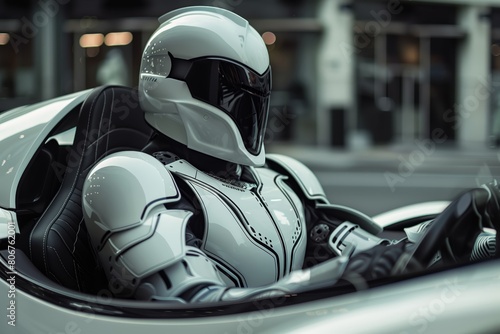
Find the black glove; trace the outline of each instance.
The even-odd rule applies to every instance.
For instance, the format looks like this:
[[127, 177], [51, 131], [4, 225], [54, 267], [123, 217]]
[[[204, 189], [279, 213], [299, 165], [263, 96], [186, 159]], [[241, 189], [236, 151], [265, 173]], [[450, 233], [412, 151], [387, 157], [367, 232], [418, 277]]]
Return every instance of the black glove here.
[[[420, 242], [414, 244], [404, 241], [394, 245], [380, 245], [351, 257], [343, 277], [351, 280], [355, 277], [371, 280], [389, 276], [394, 273], [399, 273], [425, 269], [432, 263], [435, 263], [437, 252], [440, 251], [442, 258], [440, 264], [469, 262], [473, 260], [479, 260], [489, 257], [496, 251], [491, 248], [499, 249], [499, 242], [500, 238], [496, 238], [496, 246], [492, 247], [493, 237], [489, 236], [482, 245], [477, 246], [478, 237], [482, 234], [485, 227], [500, 231], [500, 186], [494, 181], [479, 188], [466, 192], [454, 201], [426, 227], [426, 232]], [[500, 257], [498, 250], [495, 256]]]
[[361, 252], [355, 255], [350, 259], [343, 276], [345, 280], [350, 281], [361, 278], [365, 280], [370, 280], [382, 278], [390, 276], [396, 264], [407, 248], [407, 241], [403, 241], [392, 245], [378, 245], [369, 250]]
[[[474, 259], [473, 252], [478, 251], [476, 241], [483, 232], [483, 228], [487, 227], [500, 230], [500, 192], [498, 182], [494, 181], [481, 187], [466, 192], [455, 200], [427, 226], [425, 235], [416, 245], [411, 257], [419, 263], [424, 268], [435, 262], [437, 252], [440, 251], [442, 264], [466, 263]], [[498, 250], [498, 238], [496, 238], [495, 246]], [[489, 255], [485, 251], [483, 255]]]

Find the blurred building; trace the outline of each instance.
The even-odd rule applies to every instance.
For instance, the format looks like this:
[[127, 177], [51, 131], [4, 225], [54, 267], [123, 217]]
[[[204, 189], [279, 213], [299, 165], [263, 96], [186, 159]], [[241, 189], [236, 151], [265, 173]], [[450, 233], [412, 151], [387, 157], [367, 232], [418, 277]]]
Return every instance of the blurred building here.
[[470, 147], [486, 147], [500, 142], [500, 2], [496, 0], [443, 0], [439, 1], [357, 0], [207, 0], [203, 1], [117, 0], [4, 0], [0, 5], [0, 111], [21, 105], [104, 84], [119, 84], [137, 86], [141, 53], [149, 37], [158, 25], [157, 17], [173, 9], [188, 5], [209, 5], [227, 8], [247, 18], [262, 35], [268, 45], [273, 71], [273, 91], [271, 111], [266, 140], [360, 149], [377, 145], [410, 144], [429, 144]]
[[[332, 44], [322, 40], [323, 51], [319, 53], [319, 86], [326, 90], [318, 96], [318, 142], [324, 144], [341, 144], [352, 148], [390, 143], [452, 145], [464, 147], [486, 147], [498, 138], [499, 129], [496, 75], [499, 55], [498, 36], [498, 1], [468, 1], [464, 0], [430, 1], [404, 1], [391, 0], [382, 2], [370, 1], [352, 1], [340, 7], [335, 1], [323, 1], [322, 27], [338, 40]], [[332, 129], [345, 130], [342, 135], [336, 136]], [[336, 31], [347, 31], [341, 41]], [[328, 87], [338, 87], [339, 94], [332, 93]], [[337, 18], [331, 21], [332, 11]], [[336, 128], [339, 121], [345, 126]]]

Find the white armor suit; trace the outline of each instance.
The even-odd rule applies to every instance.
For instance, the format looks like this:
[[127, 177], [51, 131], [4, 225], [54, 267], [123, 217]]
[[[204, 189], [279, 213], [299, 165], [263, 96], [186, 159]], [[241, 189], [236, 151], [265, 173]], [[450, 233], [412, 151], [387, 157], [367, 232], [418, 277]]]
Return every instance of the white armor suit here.
[[[146, 45], [141, 65], [139, 92], [146, 120], [158, 133], [142, 152], [119, 152], [108, 156], [95, 165], [88, 175], [83, 190], [83, 207], [86, 226], [113, 293], [119, 297], [161, 301], [204, 302], [239, 300], [279, 294], [294, 293], [313, 288], [333, 285], [348, 273], [354, 271], [365, 278], [375, 278], [390, 274], [399, 259], [411, 249], [411, 240], [401, 237], [401, 241], [388, 240], [377, 233], [381, 230], [368, 216], [354, 210], [329, 203], [319, 182], [308, 168], [292, 158], [265, 153], [263, 141], [267, 120], [271, 87], [271, 73], [267, 49], [259, 34], [241, 17], [224, 9], [207, 7], [190, 7], [173, 11], [160, 18], [161, 25]], [[367, 253], [371, 260], [365, 265]]]

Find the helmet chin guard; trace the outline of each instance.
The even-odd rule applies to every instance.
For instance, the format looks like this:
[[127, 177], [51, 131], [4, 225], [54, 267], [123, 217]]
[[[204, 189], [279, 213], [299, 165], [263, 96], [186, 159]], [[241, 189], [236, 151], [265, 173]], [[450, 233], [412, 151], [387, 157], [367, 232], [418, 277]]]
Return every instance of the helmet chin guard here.
[[267, 49], [260, 35], [240, 16], [220, 8], [198, 6], [184, 8], [168, 13], [160, 18], [160, 26], [150, 39], [143, 54], [139, 86], [140, 101], [147, 121], [160, 132], [192, 149], [217, 158], [236, 163], [253, 166], [263, 165], [265, 160], [263, 140], [267, 123], [271, 85], [271, 76]]

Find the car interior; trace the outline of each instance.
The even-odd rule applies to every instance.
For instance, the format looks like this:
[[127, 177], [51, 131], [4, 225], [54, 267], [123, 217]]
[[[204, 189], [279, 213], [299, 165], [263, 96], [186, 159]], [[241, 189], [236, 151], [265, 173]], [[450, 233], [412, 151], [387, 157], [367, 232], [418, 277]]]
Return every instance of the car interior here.
[[[103, 86], [94, 89], [83, 103], [75, 108], [56, 126], [30, 162], [19, 184], [16, 198], [18, 223], [20, 231], [16, 244], [16, 267], [26, 278], [25, 283], [33, 294], [46, 297], [53, 294], [55, 299], [61, 300], [63, 295], [72, 300], [87, 296], [97, 296], [109, 286], [90, 245], [86, 230], [81, 207], [82, 187], [87, 173], [97, 161], [112, 153], [124, 150], [143, 150], [155, 132], [144, 120], [144, 113], [140, 110], [138, 94], [135, 89], [118, 86]], [[344, 284], [333, 289], [314, 291], [290, 299], [292, 304], [356, 291], [357, 287], [352, 284]], [[369, 286], [377, 286], [423, 274], [411, 273], [369, 282]], [[128, 310], [137, 315], [145, 304], [133, 304], [133, 301], [113, 300], [115, 311], [117, 306], [129, 305]], [[237, 312], [258, 307], [255, 303], [239, 303], [240, 307], [225, 308], [217, 307], [220, 312]], [[420, 221], [410, 220], [388, 228], [385, 233], [400, 233], [403, 228], [414, 224]], [[147, 306], [149, 317], [165, 314], [161, 303], [154, 306]], [[58, 140], [58, 136], [74, 131], [74, 139], [70, 141]], [[0, 254], [6, 259], [6, 244], [0, 244]], [[179, 310], [186, 313], [186, 305], [179, 305]], [[96, 306], [102, 311], [102, 304], [94, 300]], [[422, 222], [433, 217], [421, 217]], [[93, 299], [86, 298], [87, 303]], [[169, 313], [173, 316], [180, 313]]]
[[[72, 110], [54, 129], [43, 146], [42, 145], [28, 166], [19, 184], [17, 194], [17, 213], [20, 230], [20, 239], [16, 245], [24, 252], [35, 266], [47, 277], [65, 287], [81, 292], [94, 293], [103, 286], [103, 275], [98, 268], [87, 238], [81, 210], [82, 187], [87, 173], [94, 164], [105, 156], [118, 151], [127, 150], [141, 150], [148, 142], [153, 132], [146, 123], [139, 105], [137, 91], [130, 88], [114, 86], [105, 86], [94, 89], [83, 103]], [[72, 129], [76, 128], [73, 142], [71, 146], [58, 144], [57, 135]]]

